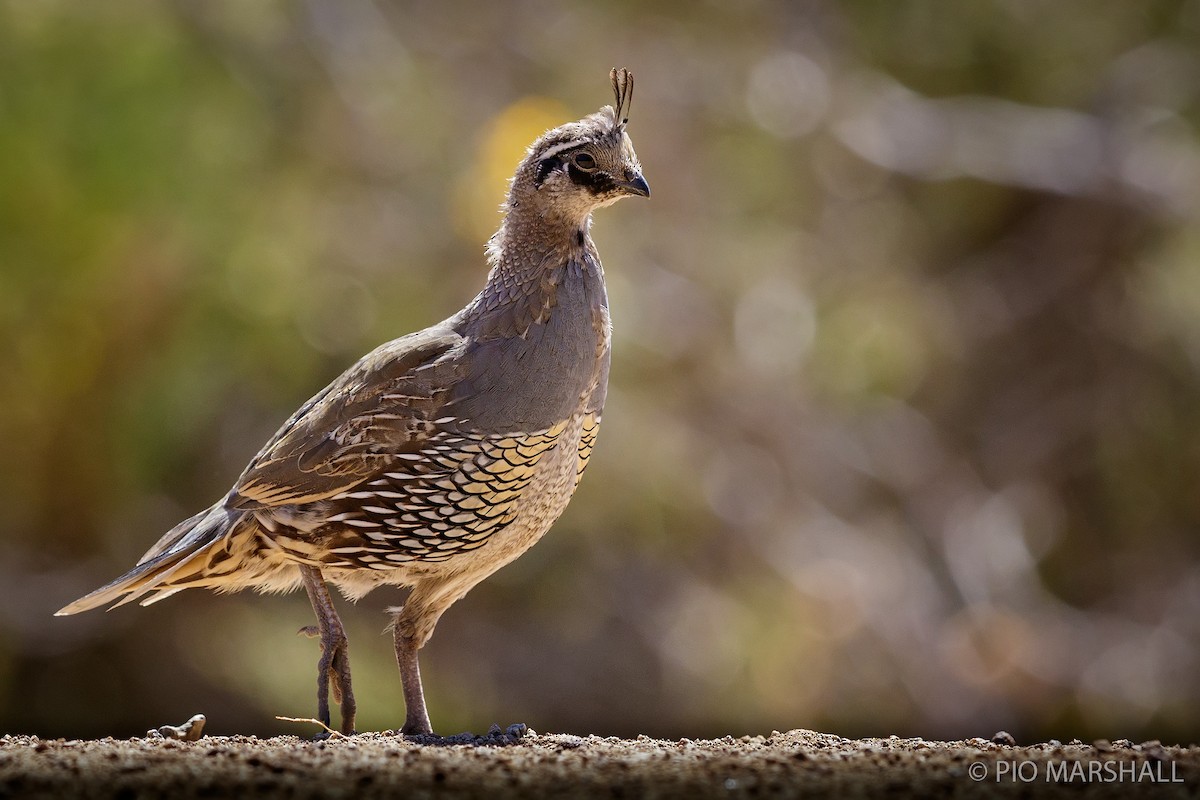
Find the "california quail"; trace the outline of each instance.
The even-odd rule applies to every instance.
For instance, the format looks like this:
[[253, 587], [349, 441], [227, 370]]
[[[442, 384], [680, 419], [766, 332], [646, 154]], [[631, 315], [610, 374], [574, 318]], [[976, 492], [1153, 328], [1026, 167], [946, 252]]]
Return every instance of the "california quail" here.
[[139, 599], [144, 606], [183, 589], [290, 591], [303, 583], [317, 617], [322, 653], [318, 666], [318, 715], [329, 726], [329, 686], [341, 707], [341, 731], [353, 733], [355, 713], [346, 636], [324, 582], [328, 580], [354, 601], [383, 583], [412, 587], [403, 607], [389, 609], [407, 710], [404, 734], [431, 733], [416, 658], [444, 611], [480, 581], [523, 553], [542, 536], [565, 508], [589, 459], [601, 417], [609, 369], [610, 323], [602, 266], [590, 234], [591, 212], [627, 196], [651, 194], [625, 129], [634, 76], [612, 70], [615, 105], [549, 131], [531, 145], [512, 179], [503, 221], [487, 247], [490, 270], [484, 289], [463, 309], [443, 322], [379, 346], [301, 407], [254, 458], [225, 498], [167, 532], [128, 573], [58, 611], [68, 615], [118, 600], [113, 607]]

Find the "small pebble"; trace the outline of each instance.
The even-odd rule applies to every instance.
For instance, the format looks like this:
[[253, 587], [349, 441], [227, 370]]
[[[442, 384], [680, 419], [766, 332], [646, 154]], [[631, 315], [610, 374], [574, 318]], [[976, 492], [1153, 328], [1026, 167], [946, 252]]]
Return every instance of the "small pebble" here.
[[196, 714], [183, 724], [179, 726], [163, 725], [156, 729], [148, 730], [145, 738], [154, 740], [161, 739], [194, 742], [201, 738], [206, 720], [205, 714]]

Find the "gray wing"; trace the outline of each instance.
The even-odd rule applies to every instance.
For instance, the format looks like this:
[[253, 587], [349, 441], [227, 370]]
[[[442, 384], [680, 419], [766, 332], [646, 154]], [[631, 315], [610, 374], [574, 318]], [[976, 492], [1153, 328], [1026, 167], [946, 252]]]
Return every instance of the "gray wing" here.
[[459, 364], [464, 339], [448, 327], [436, 327], [389, 342], [369, 354], [298, 410], [253, 460], [236, 483], [226, 504], [230, 508], [251, 509], [314, 502], [338, 495], [386, 469], [403, 454], [419, 452], [423, 443], [436, 432], [439, 413], [455, 383], [461, 379]]

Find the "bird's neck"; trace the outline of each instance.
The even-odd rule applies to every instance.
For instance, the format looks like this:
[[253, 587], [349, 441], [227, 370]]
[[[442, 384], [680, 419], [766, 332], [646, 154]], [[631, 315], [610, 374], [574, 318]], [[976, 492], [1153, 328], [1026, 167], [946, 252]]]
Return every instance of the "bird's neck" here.
[[590, 216], [574, 223], [552, 221], [510, 208], [500, 228], [488, 243], [488, 260], [491, 267], [485, 287], [463, 313], [465, 321], [498, 315], [513, 318], [514, 332], [520, 334], [528, 324], [545, 321], [556, 303], [559, 285], [576, 275], [593, 277], [598, 286], [604, 286], [596, 250], [589, 234]]
[[493, 238], [488, 250], [503, 256], [505, 262], [510, 262], [519, 267], [537, 267], [533, 262], [547, 257], [568, 256], [591, 246], [590, 236], [591, 218], [590, 212], [578, 218], [547, 213], [531, 203], [517, 203], [514, 198], [510, 198], [504, 219]]
[[508, 284], [528, 285], [531, 290], [546, 280], [547, 275], [569, 263], [595, 259], [595, 248], [590, 236], [591, 219], [589, 215], [580, 220], [544, 217], [525, 207], [510, 207], [499, 229], [489, 242], [488, 253], [491, 270], [488, 283], [498, 280]]

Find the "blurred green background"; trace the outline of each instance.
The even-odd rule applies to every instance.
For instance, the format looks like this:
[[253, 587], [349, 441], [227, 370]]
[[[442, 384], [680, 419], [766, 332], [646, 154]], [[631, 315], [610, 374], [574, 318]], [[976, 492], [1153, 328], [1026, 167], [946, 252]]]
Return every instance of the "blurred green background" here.
[[[168, 527], [219, 497], [283, 418], [370, 347], [448, 316], [478, 290], [505, 180], [534, 135], [609, 102], [608, 67], [627, 66], [638, 76], [630, 128], [654, 196], [600, 212], [593, 230], [607, 268], [615, 326], [613, 382], [598, 449], [574, 503], [543, 543], [470, 593], [445, 616], [422, 658], [434, 727], [445, 733], [522, 720], [538, 730], [697, 737], [810, 727], [846, 735], [967, 736], [1200, 739], [1200, 40], [1200, 2], [1103, 0], [951, 2], [468, 3], [0, 2], [0, 732], [123, 737], [205, 712], [211, 733], [312, 732], [273, 717], [313, 715], [317, 644], [294, 633], [312, 620], [306, 598], [187, 593], [154, 606], [54, 619], [58, 607], [124, 571]], [[362, 729], [398, 728], [404, 711], [383, 609], [403, 598], [390, 588], [341, 609], [350, 631]]]

